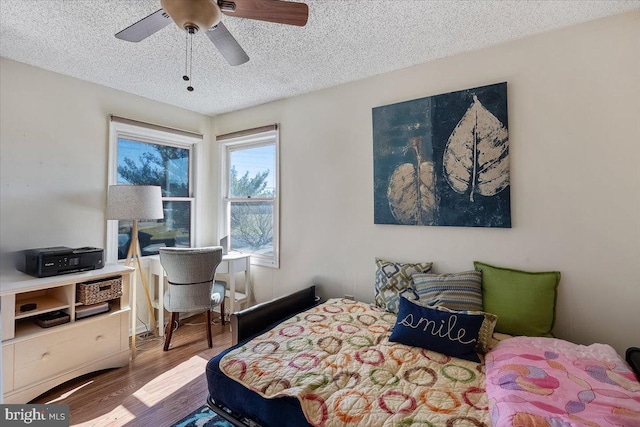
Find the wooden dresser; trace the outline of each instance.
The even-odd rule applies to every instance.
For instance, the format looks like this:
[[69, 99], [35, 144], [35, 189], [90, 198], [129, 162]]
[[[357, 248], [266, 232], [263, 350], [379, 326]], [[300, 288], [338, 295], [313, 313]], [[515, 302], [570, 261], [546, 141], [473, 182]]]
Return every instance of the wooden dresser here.
[[[18, 272], [14, 275], [0, 278], [0, 302], [2, 349], [2, 380], [5, 403], [26, 403], [46, 391], [75, 377], [98, 370], [126, 366], [130, 360], [129, 336], [131, 304], [130, 297], [134, 282], [133, 268], [116, 265], [107, 265], [103, 269], [44, 278], [35, 278]], [[77, 285], [84, 283], [109, 283], [121, 278], [122, 294], [108, 301], [110, 311], [76, 320], [76, 309], [83, 304], [77, 300]], [[69, 322], [55, 326], [41, 327], [35, 319], [60, 310], [69, 314]]]

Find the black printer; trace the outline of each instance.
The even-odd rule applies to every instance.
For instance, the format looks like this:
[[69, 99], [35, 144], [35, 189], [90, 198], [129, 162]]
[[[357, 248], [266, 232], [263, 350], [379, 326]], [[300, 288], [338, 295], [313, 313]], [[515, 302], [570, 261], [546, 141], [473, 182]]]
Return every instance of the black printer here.
[[104, 266], [103, 255], [103, 249], [92, 247], [71, 248], [62, 246], [54, 247], [32, 249], [23, 251], [24, 257], [18, 264], [18, 269], [30, 275], [37, 277], [46, 277], [70, 273], [99, 269]]

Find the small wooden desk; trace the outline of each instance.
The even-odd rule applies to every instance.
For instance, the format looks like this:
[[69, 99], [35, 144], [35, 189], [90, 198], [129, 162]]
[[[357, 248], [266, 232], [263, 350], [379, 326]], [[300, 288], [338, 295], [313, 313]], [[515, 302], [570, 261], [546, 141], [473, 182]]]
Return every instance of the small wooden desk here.
[[[228, 303], [227, 307], [229, 313], [233, 313], [235, 309], [235, 304], [247, 305], [250, 292], [250, 254], [235, 252], [231, 252], [222, 256], [222, 260], [216, 270], [216, 274], [228, 274], [228, 287], [226, 295], [228, 298]], [[153, 305], [158, 311], [157, 317], [160, 337], [164, 335], [164, 314], [163, 297], [166, 284], [166, 277], [158, 256], [149, 256], [151, 262], [149, 266], [150, 275], [154, 278], [157, 278], [158, 288], [157, 296], [152, 290]], [[236, 292], [236, 273], [244, 272], [244, 284], [245, 293]], [[155, 284], [155, 279], [150, 282]]]

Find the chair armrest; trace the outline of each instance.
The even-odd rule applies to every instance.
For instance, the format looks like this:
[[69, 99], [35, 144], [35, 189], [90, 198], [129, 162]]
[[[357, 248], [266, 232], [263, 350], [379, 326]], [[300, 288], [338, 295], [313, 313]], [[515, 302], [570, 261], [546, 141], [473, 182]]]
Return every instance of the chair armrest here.
[[312, 307], [317, 304], [315, 293], [315, 285], [310, 287], [282, 297], [263, 303], [254, 306], [231, 314], [232, 346], [252, 336], [256, 335], [269, 329], [275, 324], [297, 313]]

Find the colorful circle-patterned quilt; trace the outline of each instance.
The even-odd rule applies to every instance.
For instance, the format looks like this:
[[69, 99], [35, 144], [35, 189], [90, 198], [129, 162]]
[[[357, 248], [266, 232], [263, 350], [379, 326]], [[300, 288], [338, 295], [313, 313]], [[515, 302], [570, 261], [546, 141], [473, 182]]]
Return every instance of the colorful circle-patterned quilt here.
[[309, 423], [318, 427], [345, 426], [436, 426], [459, 427], [490, 425], [487, 397], [484, 389], [485, 381], [484, 365], [389, 341], [390, 330], [395, 324], [396, 316], [371, 305], [350, 300], [332, 299], [282, 323], [243, 346], [228, 353], [220, 362], [220, 367], [225, 374], [264, 397], [269, 398], [292, 396], [298, 399]]

